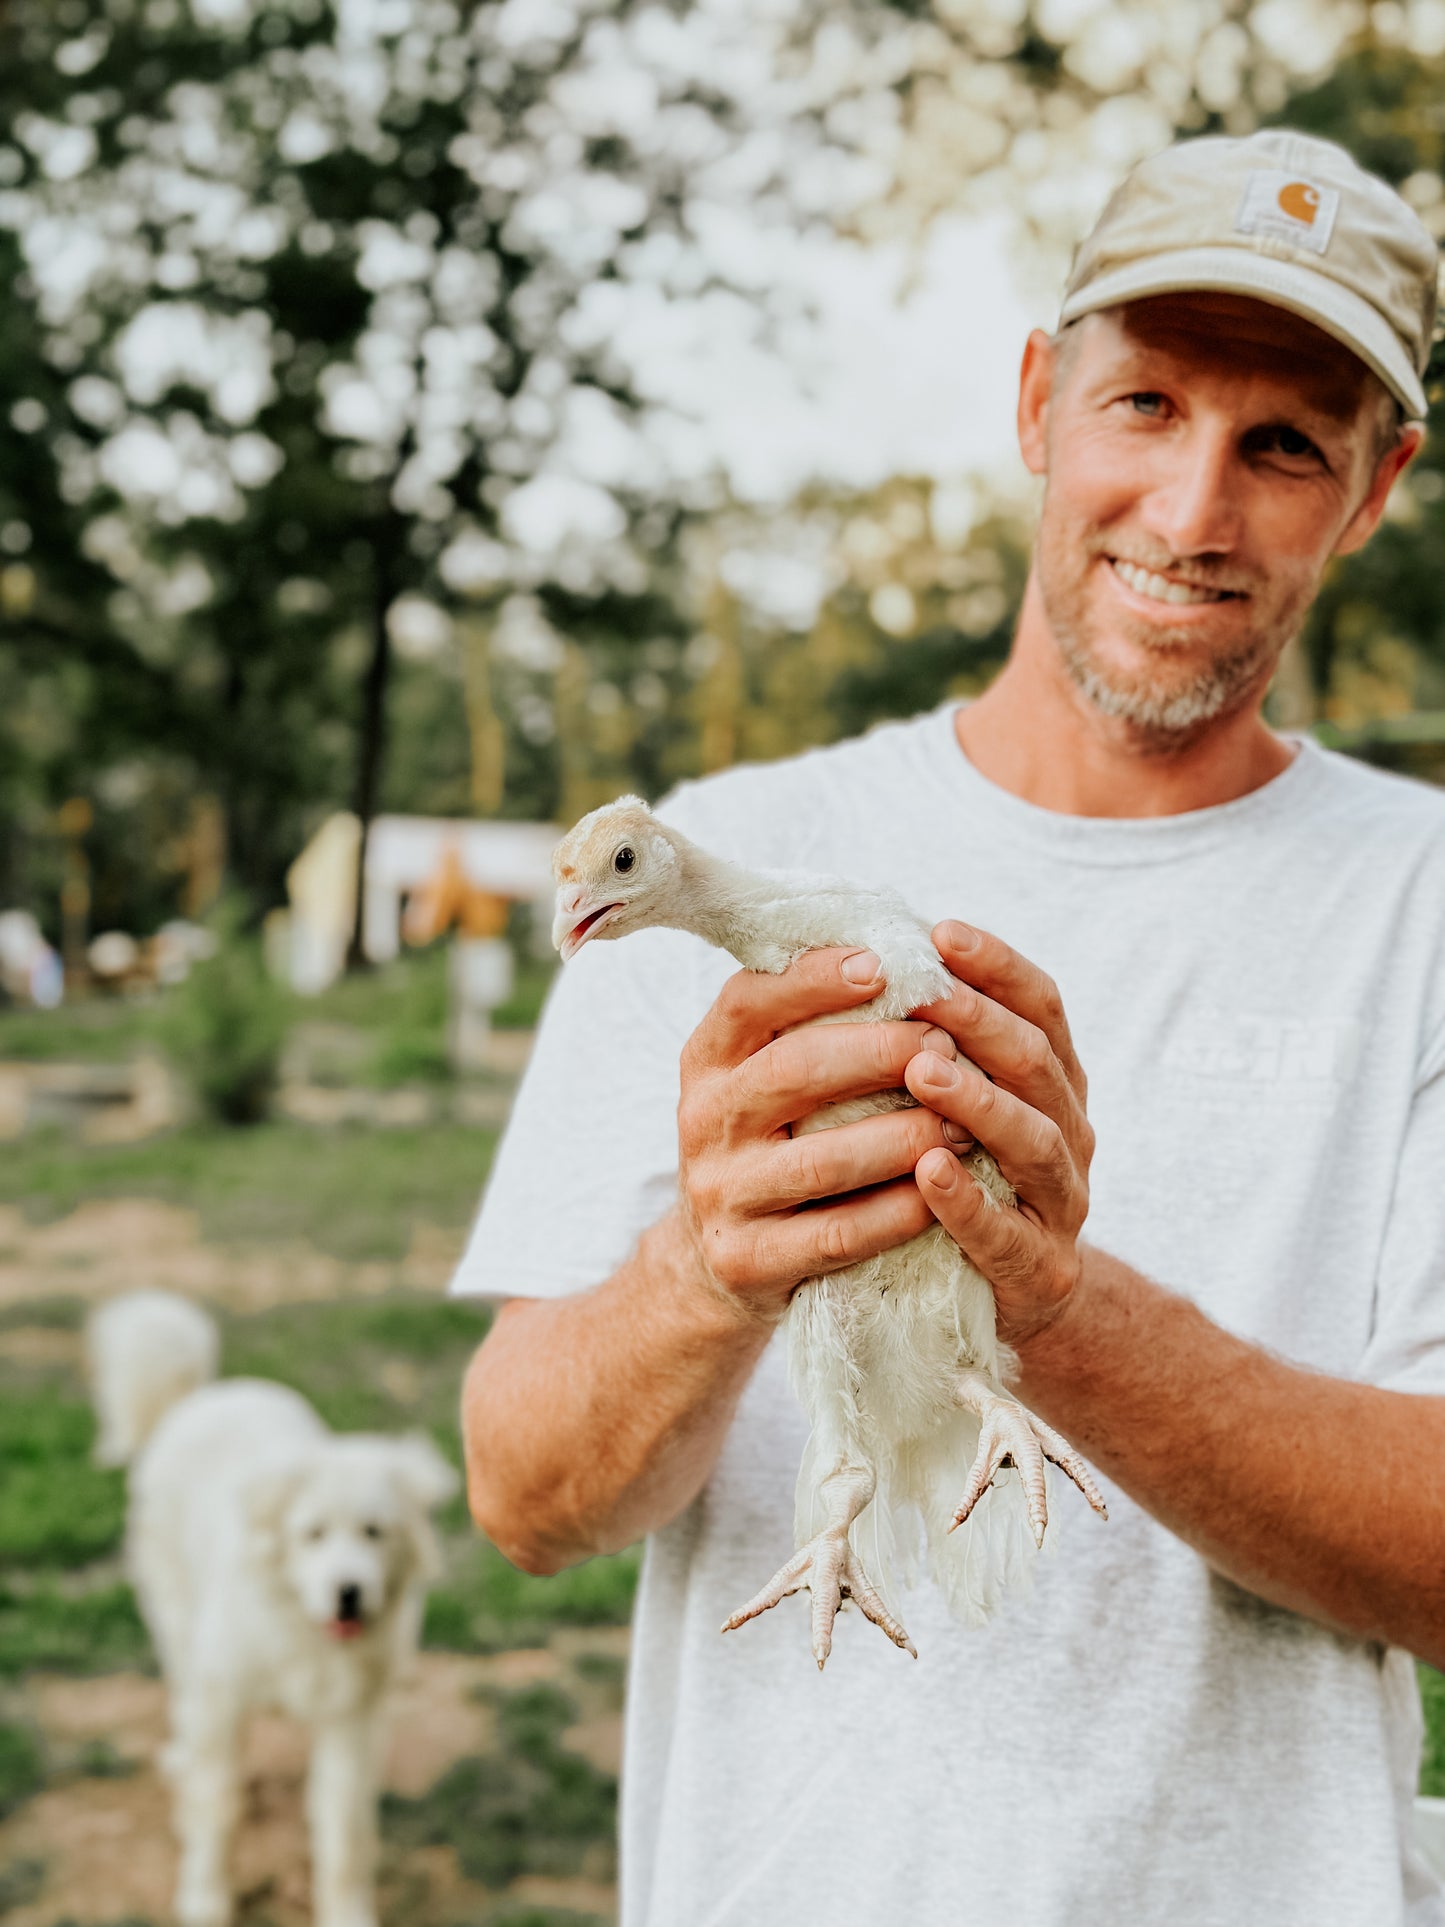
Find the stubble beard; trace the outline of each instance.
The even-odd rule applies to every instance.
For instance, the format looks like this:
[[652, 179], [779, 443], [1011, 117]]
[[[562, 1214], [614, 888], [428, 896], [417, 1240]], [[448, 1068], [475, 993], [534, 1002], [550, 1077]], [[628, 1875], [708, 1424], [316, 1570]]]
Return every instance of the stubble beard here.
[[1158, 751], [1181, 750], [1199, 738], [1213, 723], [1245, 706], [1252, 692], [1267, 682], [1290, 636], [1296, 631], [1310, 602], [1310, 594], [1296, 594], [1250, 627], [1230, 649], [1181, 678], [1171, 662], [1181, 651], [1198, 652], [1198, 638], [1190, 627], [1130, 625], [1125, 632], [1145, 643], [1167, 674], [1129, 673], [1110, 661], [1097, 644], [1096, 621], [1088, 607], [1087, 577], [1107, 549], [1103, 542], [1076, 535], [1052, 536], [1045, 516], [1036, 548], [1040, 592], [1048, 623], [1069, 676], [1084, 698], [1101, 713], [1124, 724], [1143, 747]]

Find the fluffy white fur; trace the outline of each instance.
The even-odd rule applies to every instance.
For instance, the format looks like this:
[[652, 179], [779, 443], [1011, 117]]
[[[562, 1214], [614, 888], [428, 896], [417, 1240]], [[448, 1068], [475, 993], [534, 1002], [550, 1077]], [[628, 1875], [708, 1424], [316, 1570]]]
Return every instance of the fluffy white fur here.
[[169, 1292], [151, 1290], [134, 1292], [106, 1302], [90, 1315], [85, 1334], [85, 1355], [98, 1426], [93, 1456], [101, 1466], [123, 1466], [132, 1460], [168, 1408], [216, 1376], [220, 1352], [214, 1321], [196, 1305]]
[[226, 1862], [239, 1807], [239, 1740], [246, 1713], [263, 1705], [289, 1712], [312, 1728], [308, 1810], [312, 1838], [313, 1912], [319, 1927], [374, 1927], [375, 1818], [387, 1691], [415, 1647], [425, 1587], [438, 1559], [427, 1513], [457, 1490], [456, 1475], [426, 1439], [332, 1434], [301, 1395], [274, 1383], [239, 1378], [190, 1391], [155, 1421], [155, 1387], [162, 1377], [142, 1343], [145, 1334], [194, 1328], [158, 1317], [154, 1293], [112, 1304], [90, 1333], [118, 1438], [149, 1435], [131, 1469], [126, 1559], [168, 1686], [172, 1736], [163, 1764], [171, 1780], [180, 1857], [175, 1909], [181, 1927], [224, 1927], [232, 1912]]
[[[977, 1624], [1031, 1574], [1042, 1530], [1043, 1455], [1062, 1463], [1101, 1512], [1102, 1502], [1073, 1454], [1011, 1398], [1002, 1385], [1010, 1360], [998, 1342], [993, 1290], [940, 1226], [899, 1247], [801, 1286], [787, 1314], [790, 1369], [813, 1428], [797, 1486], [796, 1531], [800, 1554], [727, 1625], [730, 1629], [805, 1584], [814, 1592], [814, 1651], [820, 1667], [827, 1656], [838, 1592], [850, 1592], [897, 1644], [913, 1649], [896, 1617], [899, 1580], [911, 1579], [921, 1536], [929, 1571], [958, 1619]], [[711, 856], [655, 818], [640, 799], [628, 796], [585, 817], [560, 844], [553, 863], [558, 886], [554, 941], [567, 957], [583, 942], [660, 924], [692, 931], [754, 970], [779, 973], [808, 949], [842, 945], [870, 946], [880, 957], [886, 988], [871, 1002], [820, 1022], [858, 1022], [902, 1018], [946, 995], [953, 981], [924, 924], [895, 892], [822, 875], [741, 869]], [[978, 1455], [985, 1412], [1012, 1426], [1016, 1456], [1032, 1455], [1037, 1497], [1031, 1520], [1024, 1484], [1017, 1476], [987, 1492], [956, 1531], [955, 1509]], [[830, 1105], [794, 1127], [794, 1135], [915, 1103], [902, 1089]], [[992, 1157], [978, 1148], [964, 1166], [997, 1207], [1012, 1207], [1014, 1194]], [[818, 1547], [845, 1534], [850, 1551], [826, 1563], [820, 1611]], [[870, 1604], [868, 1579], [881, 1595]]]

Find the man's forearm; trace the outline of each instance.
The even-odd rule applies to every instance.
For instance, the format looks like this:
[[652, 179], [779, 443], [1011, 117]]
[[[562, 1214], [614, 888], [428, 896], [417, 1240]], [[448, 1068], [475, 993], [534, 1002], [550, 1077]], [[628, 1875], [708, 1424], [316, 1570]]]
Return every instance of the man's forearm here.
[[1445, 1664], [1445, 1399], [1399, 1393], [1311, 1373], [1223, 1331], [1195, 1307], [1105, 1253], [1083, 1247], [1080, 1283], [1057, 1319], [1021, 1348], [1020, 1394], [1136, 1501], [1229, 1578], [1265, 1598], [1357, 1636], [1399, 1644], [1438, 1665]]
[[475, 1520], [512, 1561], [530, 1571], [551, 1572], [599, 1552], [617, 1550], [676, 1516], [699, 1491], [714, 1463], [743, 1388], [772, 1331], [772, 1321], [748, 1312], [708, 1284], [675, 1211], [648, 1232], [625, 1264], [599, 1288], [562, 1300], [516, 1300], [505, 1306], [467, 1374], [462, 1411], [470, 1504]]

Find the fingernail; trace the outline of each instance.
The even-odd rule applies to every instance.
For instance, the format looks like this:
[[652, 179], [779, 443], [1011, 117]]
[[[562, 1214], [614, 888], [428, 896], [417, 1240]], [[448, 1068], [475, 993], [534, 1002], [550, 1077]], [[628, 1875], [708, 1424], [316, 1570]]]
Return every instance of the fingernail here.
[[844, 958], [840, 966], [842, 976], [850, 983], [860, 986], [876, 982], [882, 973], [879, 958], [870, 950], [860, 950]]
[[974, 1148], [975, 1140], [965, 1127], [950, 1120], [944, 1120], [942, 1124], [942, 1132], [945, 1138], [960, 1151]]
[[952, 920], [945, 925], [943, 934], [945, 942], [950, 948], [960, 951], [966, 951], [975, 947], [978, 941], [978, 934], [976, 930], [957, 920]]
[[957, 1048], [954, 1040], [948, 1032], [937, 1026], [930, 1026], [923, 1034], [918, 1047], [922, 1050], [929, 1050], [950, 1059], [955, 1058], [957, 1054]]
[[941, 1151], [931, 1152], [920, 1162], [919, 1171], [928, 1182], [940, 1190], [951, 1190], [958, 1181], [958, 1167], [956, 1161], [951, 1155]]
[[918, 1075], [925, 1084], [940, 1088], [950, 1086], [957, 1081], [958, 1073], [955, 1064], [940, 1057], [937, 1053], [926, 1051], [919, 1054]]

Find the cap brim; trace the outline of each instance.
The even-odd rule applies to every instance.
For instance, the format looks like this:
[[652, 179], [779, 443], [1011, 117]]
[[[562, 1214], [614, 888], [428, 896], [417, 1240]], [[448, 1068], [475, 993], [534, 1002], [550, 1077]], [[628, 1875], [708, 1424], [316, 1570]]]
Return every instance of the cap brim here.
[[1423, 420], [1429, 411], [1420, 378], [1399, 340], [1382, 316], [1365, 300], [1318, 271], [1235, 247], [1184, 249], [1156, 255], [1088, 282], [1078, 293], [1067, 298], [1059, 316], [1060, 327], [1094, 311], [1150, 295], [1199, 289], [1244, 294], [1287, 310], [1316, 325], [1352, 351], [1375, 372], [1413, 420]]

